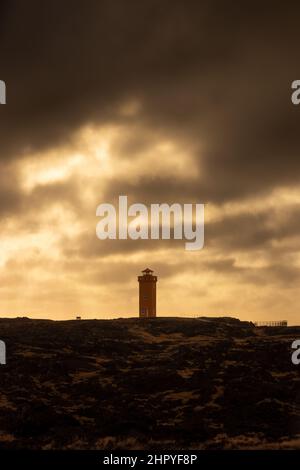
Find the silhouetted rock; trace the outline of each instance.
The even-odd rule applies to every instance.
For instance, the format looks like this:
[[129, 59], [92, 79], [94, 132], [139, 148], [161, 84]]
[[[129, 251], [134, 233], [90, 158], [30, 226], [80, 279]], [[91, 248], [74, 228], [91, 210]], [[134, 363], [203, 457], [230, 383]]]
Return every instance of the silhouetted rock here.
[[300, 336], [300, 328], [255, 328], [252, 323], [226, 318], [174, 318], [102, 320], [57, 322], [24, 318], [0, 320], [0, 336], [7, 344], [7, 365], [1, 366], [0, 415], [0, 448], [11, 449], [19, 448], [50, 449], [98, 449], [145, 448], [149, 449], [202, 448], [213, 449], [236, 448], [300, 448], [300, 369], [291, 362], [291, 342]]

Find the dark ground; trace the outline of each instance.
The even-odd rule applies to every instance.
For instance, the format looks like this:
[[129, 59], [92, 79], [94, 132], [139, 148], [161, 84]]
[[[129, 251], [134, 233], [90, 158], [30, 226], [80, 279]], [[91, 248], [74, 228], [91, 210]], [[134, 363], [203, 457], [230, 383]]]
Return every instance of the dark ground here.
[[7, 344], [7, 365], [0, 367], [0, 449], [30, 448], [41, 449], [158, 449], [300, 448], [300, 367], [291, 363], [291, 342], [300, 338], [300, 327], [278, 328], [254, 328], [252, 324], [232, 319], [208, 319], [158, 318], [150, 320], [131, 319], [72, 321], [58, 322], [23, 319], [0, 319], [0, 338]]

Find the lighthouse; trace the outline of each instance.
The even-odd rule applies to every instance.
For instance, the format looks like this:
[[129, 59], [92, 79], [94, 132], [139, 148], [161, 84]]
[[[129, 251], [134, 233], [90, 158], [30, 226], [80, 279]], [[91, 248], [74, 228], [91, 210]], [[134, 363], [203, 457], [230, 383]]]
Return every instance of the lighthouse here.
[[156, 290], [157, 276], [153, 276], [153, 271], [148, 268], [142, 271], [142, 275], [138, 276], [139, 288], [139, 317], [142, 318], [156, 317]]

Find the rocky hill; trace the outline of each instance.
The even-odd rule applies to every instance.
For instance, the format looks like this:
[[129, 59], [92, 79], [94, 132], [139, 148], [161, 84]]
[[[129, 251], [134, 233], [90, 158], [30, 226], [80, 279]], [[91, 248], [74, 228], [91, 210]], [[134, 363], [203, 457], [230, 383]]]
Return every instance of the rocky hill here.
[[253, 324], [229, 318], [158, 318], [149, 320], [131, 319], [72, 321], [60, 322], [24, 319], [0, 319], [0, 339], [7, 343], [7, 365], [0, 365], [0, 449], [32, 448], [38, 449], [175, 449], [300, 448], [300, 367], [291, 363], [291, 342], [300, 337], [300, 327], [288, 328], [255, 328]]

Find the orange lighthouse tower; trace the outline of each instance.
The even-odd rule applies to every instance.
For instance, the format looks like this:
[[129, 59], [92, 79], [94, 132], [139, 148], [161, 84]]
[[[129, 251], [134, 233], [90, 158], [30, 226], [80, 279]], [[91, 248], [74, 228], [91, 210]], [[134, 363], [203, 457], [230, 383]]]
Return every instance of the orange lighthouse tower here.
[[148, 268], [142, 271], [142, 275], [138, 276], [139, 288], [139, 317], [144, 318], [152, 317], [156, 317], [156, 290], [157, 276], [153, 276], [153, 271]]

